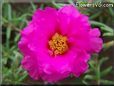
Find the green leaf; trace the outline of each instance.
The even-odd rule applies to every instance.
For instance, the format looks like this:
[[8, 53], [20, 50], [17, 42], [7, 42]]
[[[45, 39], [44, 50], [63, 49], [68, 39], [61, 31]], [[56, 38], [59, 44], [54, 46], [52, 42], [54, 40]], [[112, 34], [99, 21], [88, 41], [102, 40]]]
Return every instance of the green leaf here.
[[8, 40], [10, 39], [11, 34], [11, 30], [10, 25], [7, 29], [6, 35]]
[[103, 57], [105, 58], [100, 59], [99, 64], [100, 67], [104, 62], [108, 60], [108, 57]]
[[90, 19], [94, 19], [98, 17], [101, 13], [101, 11], [100, 11], [96, 13], [91, 16], [90, 15]]
[[112, 66], [109, 67], [103, 71], [102, 70], [101, 75], [102, 77], [106, 75], [111, 72], [112, 68]]
[[36, 7], [34, 3], [32, 2], [30, 2], [31, 5], [34, 12], [36, 9]]
[[92, 60], [88, 62], [90, 63], [89, 64], [91, 68], [95, 71], [96, 71], [95, 67], [94, 66], [95, 62]]
[[19, 82], [23, 81], [27, 76], [28, 75], [27, 72], [24, 72], [23, 77], [22, 75], [18, 81]]
[[109, 7], [109, 11], [112, 16], [114, 16], [114, 9], [111, 7]]
[[19, 40], [20, 36], [20, 34], [17, 34], [14, 40], [16, 42]]
[[88, 85], [88, 82], [84, 80], [81, 81], [86, 85]]
[[105, 50], [113, 46], [114, 46], [114, 41], [110, 41], [108, 42], [103, 44], [103, 46], [104, 50]]
[[104, 33], [103, 36], [114, 36], [114, 33]]
[[74, 0], [68, 0], [69, 4], [73, 4], [71, 5], [75, 6], [74, 2], [72, 1]]
[[85, 75], [84, 79], [93, 80], [97, 79], [96, 78], [95, 76], [91, 75]]
[[2, 24], [7, 23], [9, 22], [7, 21], [9, 20], [5, 19], [5, 17], [2, 17]]
[[107, 2], [114, 3], [114, 0], [104, 0]]
[[11, 21], [12, 19], [12, 9], [10, 4], [8, 4], [8, 20]]
[[53, 0], [52, 3], [56, 8], [59, 8], [65, 5], [66, 4], [57, 3]]
[[9, 25], [6, 31], [6, 45], [8, 49], [9, 47], [10, 40], [11, 32], [11, 27]]
[[106, 80], [101, 80], [99, 81], [103, 84], [107, 84], [107, 85], [111, 84], [114, 85], [114, 81]]
[[113, 33], [114, 31], [113, 29], [106, 25], [100, 22], [95, 21], [91, 21], [91, 24], [95, 26], [99, 26], [101, 30], [111, 33]]

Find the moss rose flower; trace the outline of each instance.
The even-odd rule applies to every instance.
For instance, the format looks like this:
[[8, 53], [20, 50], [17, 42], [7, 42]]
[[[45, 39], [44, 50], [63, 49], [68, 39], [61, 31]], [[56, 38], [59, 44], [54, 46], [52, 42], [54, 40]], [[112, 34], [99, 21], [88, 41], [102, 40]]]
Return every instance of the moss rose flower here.
[[90, 58], [91, 54], [96, 53], [97, 53], [101, 50], [102, 46], [103, 43], [101, 38], [99, 38], [100, 34], [100, 32], [98, 28], [92, 28], [90, 24], [87, 16], [80, 13], [74, 6], [70, 5], [66, 5], [58, 10], [55, 9], [50, 7], [47, 7], [43, 10], [39, 9], [34, 12], [32, 19], [28, 25], [21, 31], [21, 39], [18, 44], [19, 48], [23, 55], [24, 56], [21, 63], [23, 68], [28, 71], [29, 75], [34, 79], [36, 80], [41, 79], [47, 81], [51, 83], [66, 78], [71, 74], [72, 74], [76, 77], [78, 77], [82, 74], [87, 71], [88, 67], [88, 61]]

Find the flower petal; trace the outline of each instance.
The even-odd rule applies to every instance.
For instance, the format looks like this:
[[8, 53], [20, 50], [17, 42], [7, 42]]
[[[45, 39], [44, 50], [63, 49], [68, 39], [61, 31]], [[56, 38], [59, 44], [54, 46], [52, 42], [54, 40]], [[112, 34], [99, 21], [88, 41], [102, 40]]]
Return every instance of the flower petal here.
[[25, 56], [22, 61], [21, 63], [23, 68], [28, 71], [29, 74], [32, 78], [37, 80], [39, 77], [39, 72], [40, 72], [38, 68], [38, 62], [37, 58], [36, 58], [33, 56], [34, 57], [30, 56]]
[[72, 73], [77, 77], [78, 77], [82, 74], [87, 71], [88, 67], [87, 61], [89, 60], [90, 56], [89, 54], [80, 52], [77, 57], [72, 64]]
[[98, 28], [95, 28], [91, 29], [89, 33], [91, 36], [98, 37], [101, 35], [100, 30]]
[[91, 53], [98, 53], [102, 48], [103, 44], [103, 40], [101, 38], [93, 37], [95, 38], [91, 38], [90, 41], [90, 49], [91, 47], [90, 52]]
[[63, 6], [62, 8], [60, 8], [58, 12], [60, 12], [64, 14], [67, 14], [69, 16], [78, 17], [80, 14], [78, 10], [72, 5], [67, 5]]

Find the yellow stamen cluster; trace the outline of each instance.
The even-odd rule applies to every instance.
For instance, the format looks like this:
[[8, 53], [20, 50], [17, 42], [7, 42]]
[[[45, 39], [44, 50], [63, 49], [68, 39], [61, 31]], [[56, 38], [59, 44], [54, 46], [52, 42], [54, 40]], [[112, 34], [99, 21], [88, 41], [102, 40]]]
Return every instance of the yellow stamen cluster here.
[[61, 35], [57, 33], [54, 34], [56, 35], [53, 35], [51, 40], [49, 42], [49, 46], [52, 51], [54, 55], [63, 54], [64, 53], [68, 50], [67, 37]]

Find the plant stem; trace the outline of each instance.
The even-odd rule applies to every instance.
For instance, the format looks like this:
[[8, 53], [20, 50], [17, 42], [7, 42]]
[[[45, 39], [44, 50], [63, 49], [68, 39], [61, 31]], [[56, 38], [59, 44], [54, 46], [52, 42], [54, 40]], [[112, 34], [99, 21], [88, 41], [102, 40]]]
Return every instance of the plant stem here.
[[97, 67], [96, 66], [97, 73], [96, 71], [97, 79], [97, 85], [100, 85], [100, 67], [99, 62], [97, 57], [96, 59], [96, 61], [97, 65], [96, 63]]

